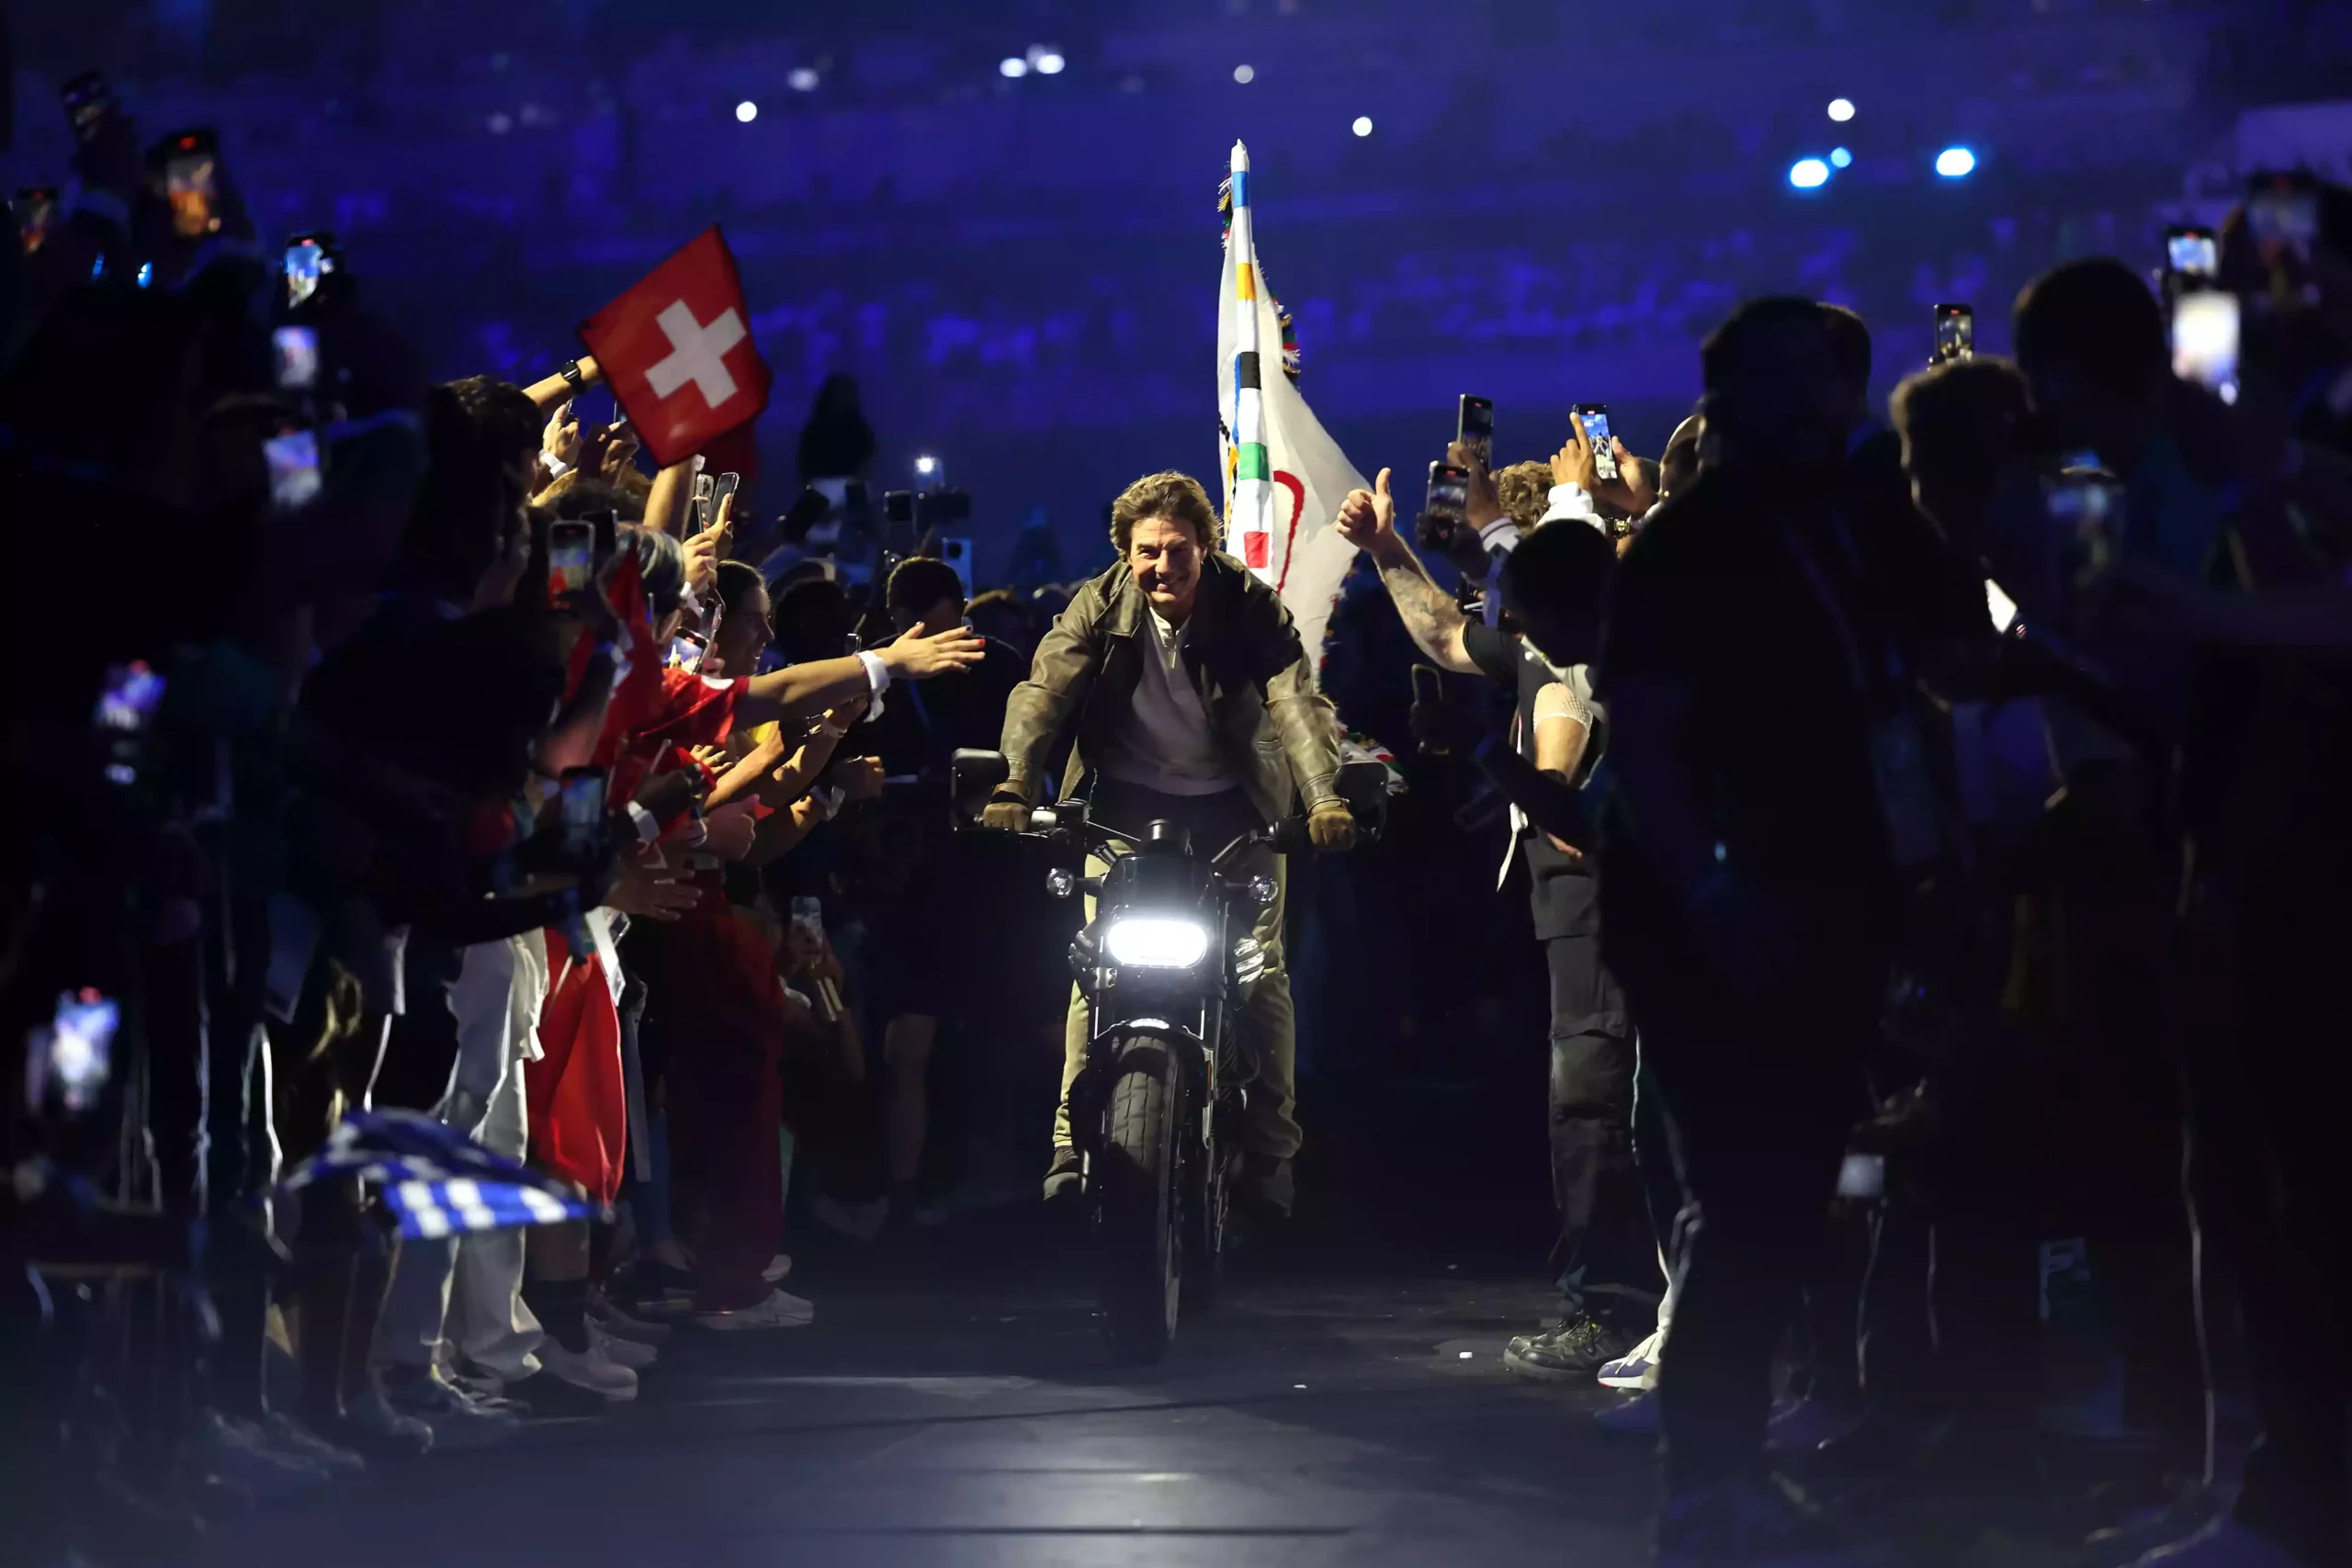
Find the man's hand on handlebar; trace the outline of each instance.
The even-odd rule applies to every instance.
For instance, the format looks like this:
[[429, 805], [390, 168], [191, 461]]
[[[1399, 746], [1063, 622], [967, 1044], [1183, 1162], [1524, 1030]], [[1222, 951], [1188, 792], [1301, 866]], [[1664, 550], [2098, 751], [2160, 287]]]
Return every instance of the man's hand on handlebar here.
[[1308, 815], [1307, 826], [1310, 841], [1317, 851], [1344, 851], [1352, 847], [1356, 838], [1356, 825], [1352, 812], [1344, 801], [1336, 798], [1324, 800], [1313, 807]]
[[1020, 795], [1001, 792], [991, 797], [981, 813], [981, 825], [988, 829], [1012, 832], [1025, 832], [1030, 825], [1031, 809], [1025, 798]]

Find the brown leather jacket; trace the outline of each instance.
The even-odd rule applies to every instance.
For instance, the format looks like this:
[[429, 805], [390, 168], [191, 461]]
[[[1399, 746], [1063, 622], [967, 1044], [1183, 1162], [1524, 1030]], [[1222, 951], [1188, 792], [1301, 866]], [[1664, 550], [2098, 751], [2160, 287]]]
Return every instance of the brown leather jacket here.
[[[1332, 782], [1339, 758], [1333, 709], [1314, 684], [1312, 663], [1278, 594], [1231, 557], [1208, 553], [1182, 655], [1224, 752], [1256, 808], [1269, 823], [1288, 814], [1301, 796], [1308, 807], [1335, 795]], [[1001, 748], [1010, 766], [1009, 789], [1019, 789], [1034, 804], [1040, 798], [1035, 777], [1074, 709], [1080, 724], [1062, 792], [1067, 797], [1115, 738], [1140, 675], [1146, 601], [1123, 562], [1082, 586], [1037, 648], [1029, 679], [1015, 689], [1007, 704]]]

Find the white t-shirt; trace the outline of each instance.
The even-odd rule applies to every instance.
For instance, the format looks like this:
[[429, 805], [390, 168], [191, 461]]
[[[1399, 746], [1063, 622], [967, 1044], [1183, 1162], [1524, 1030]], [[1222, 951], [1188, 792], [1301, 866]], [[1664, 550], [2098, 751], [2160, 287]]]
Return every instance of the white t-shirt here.
[[1173, 795], [1206, 795], [1238, 787], [1219, 749], [1204, 707], [1184, 663], [1182, 650], [1190, 626], [1174, 627], [1155, 610], [1148, 610], [1146, 631], [1137, 639], [1143, 665], [1128, 716], [1119, 730], [1116, 744], [1099, 764], [1107, 776]]

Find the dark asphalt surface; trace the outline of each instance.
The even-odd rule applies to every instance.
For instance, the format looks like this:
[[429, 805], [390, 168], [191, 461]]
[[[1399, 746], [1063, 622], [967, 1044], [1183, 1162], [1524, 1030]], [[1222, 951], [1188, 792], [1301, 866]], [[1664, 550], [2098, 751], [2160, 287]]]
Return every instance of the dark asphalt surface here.
[[1462, 1563], [1610, 1568], [1645, 1562], [1652, 1464], [1645, 1445], [1607, 1443], [1584, 1417], [1606, 1392], [1532, 1384], [1502, 1370], [1503, 1340], [1541, 1319], [1547, 1294], [1533, 1280], [1476, 1280], [1435, 1264], [1419, 1277], [1240, 1275], [1210, 1317], [1188, 1324], [1163, 1366], [1122, 1370], [1104, 1357], [1081, 1276], [1060, 1258], [1046, 1282], [971, 1281], [949, 1259], [891, 1278], [794, 1279], [819, 1308], [808, 1329], [726, 1336], [682, 1330], [645, 1378], [641, 1399], [606, 1417], [536, 1421], [510, 1444], [389, 1468], [219, 1528], [201, 1562], [227, 1568], [773, 1568], [778, 1564], [910, 1568], [1169, 1568]]

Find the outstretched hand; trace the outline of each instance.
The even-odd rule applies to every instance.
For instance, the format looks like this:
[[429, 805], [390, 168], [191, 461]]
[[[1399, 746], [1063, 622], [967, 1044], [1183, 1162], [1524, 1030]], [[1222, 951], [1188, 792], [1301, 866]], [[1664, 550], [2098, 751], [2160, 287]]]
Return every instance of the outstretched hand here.
[[1342, 536], [1359, 548], [1376, 548], [1386, 539], [1394, 539], [1395, 504], [1390, 491], [1391, 469], [1385, 468], [1380, 470], [1373, 491], [1351, 490], [1341, 502], [1335, 522]]
[[948, 671], [959, 671], [980, 661], [985, 654], [985, 640], [963, 626], [955, 626], [932, 636], [919, 636], [911, 631], [899, 637], [880, 650], [880, 656], [897, 679], [923, 680]]

